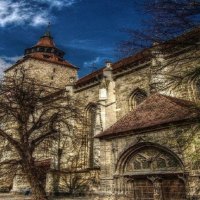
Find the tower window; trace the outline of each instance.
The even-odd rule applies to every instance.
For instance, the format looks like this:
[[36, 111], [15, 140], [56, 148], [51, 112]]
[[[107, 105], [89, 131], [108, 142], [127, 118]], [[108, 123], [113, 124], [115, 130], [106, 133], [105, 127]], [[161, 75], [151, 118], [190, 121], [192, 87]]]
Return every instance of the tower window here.
[[51, 48], [48, 48], [47, 51], [49, 53], [51, 53]]
[[49, 55], [43, 54], [43, 58], [49, 59], [51, 56]]

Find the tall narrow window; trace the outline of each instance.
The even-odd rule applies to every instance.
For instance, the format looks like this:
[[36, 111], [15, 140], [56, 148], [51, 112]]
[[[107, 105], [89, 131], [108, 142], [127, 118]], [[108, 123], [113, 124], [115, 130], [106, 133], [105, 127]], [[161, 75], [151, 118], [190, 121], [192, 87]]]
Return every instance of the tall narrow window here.
[[196, 83], [196, 90], [197, 98], [200, 99], [200, 79], [198, 79]]
[[87, 113], [87, 145], [88, 159], [89, 167], [91, 167], [91, 169], [94, 165], [94, 135], [96, 120], [96, 114], [97, 108], [96, 104], [92, 103], [90, 103], [87, 107], [86, 109]]

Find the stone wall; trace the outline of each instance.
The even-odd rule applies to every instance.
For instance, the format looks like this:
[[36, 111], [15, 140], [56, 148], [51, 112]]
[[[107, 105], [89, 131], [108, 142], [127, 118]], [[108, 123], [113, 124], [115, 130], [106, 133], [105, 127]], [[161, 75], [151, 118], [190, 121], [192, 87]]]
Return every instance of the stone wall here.
[[77, 70], [73, 68], [49, 62], [37, 60], [38, 59], [29, 58], [29, 59], [22, 62], [23, 63], [18, 64], [12, 69], [8, 71], [7, 70], [6, 76], [8, 76], [12, 74], [16, 69], [22, 66], [28, 70], [30, 77], [34, 78], [45, 85], [49, 87], [53, 87], [61, 89], [66, 87], [67, 85], [72, 84], [77, 80]]
[[131, 95], [134, 91], [134, 90], [139, 89], [137, 88], [144, 90], [149, 96], [150, 92], [149, 87], [150, 75], [150, 71], [149, 67], [144, 67], [146, 68], [142, 68], [119, 77], [115, 79], [115, 87], [116, 103], [117, 119], [119, 119], [130, 111], [130, 108], [128, 102]]
[[196, 84], [198, 81], [199, 77], [194, 75], [196, 70], [197, 70], [200, 63], [199, 58], [200, 53], [198, 49], [194, 49], [194, 50], [190, 48], [186, 49], [178, 50], [174, 52], [162, 53], [154, 54], [153, 50], [152, 52], [153, 56], [152, 60], [151, 69], [151, 75], [150, 86], [153, 90], [153, 92], [158, 92], [162, 94], [192, 101], [199, 102], [199, 89]]
[[[114, 177], [118, 175], [117, 164], [123, 152], [124, 152], [130, 147], [147, 142], [151, 142], [151, 143], [156, 145], [160, 145], [168, 149], [177, 155], [181, 160], [183, 164], [184, 168], [183, 170], [187, 175], [185, 179], [186, 183], [186, 187], [187, 193], [190, 197], [200, 195], [199, 187], [200, 183], [199, 176], [199, 169], [194, 170], [195, 156], [196, 150], [194, 150], [198, 148], [199, 143], [198, 139], [200, 135], [200, 131], [198, 131], [190, 142], [188, 138], [191, 138], [192, 135], [194, 135], [193, 130], [194, 127], [189, 126], [182, 127], [178, 127], [174, 126], [169, 128], [157, 131], [153, 131], [146, 133], [135, 134], [133, 133], [122, 137], [104, 140], [101, 140], [101, 163], [100, 186], [100, 194], [102, 194], [101, 199], [108, 199], [112, 196], [113, 199], [117, 197], [121, 193], [124, 199], [126, 199], [124, 194], [122, 190], [117, 192], [115, 184]], [[199, 159], [199, 157], [196, 153], [197, 158]]]

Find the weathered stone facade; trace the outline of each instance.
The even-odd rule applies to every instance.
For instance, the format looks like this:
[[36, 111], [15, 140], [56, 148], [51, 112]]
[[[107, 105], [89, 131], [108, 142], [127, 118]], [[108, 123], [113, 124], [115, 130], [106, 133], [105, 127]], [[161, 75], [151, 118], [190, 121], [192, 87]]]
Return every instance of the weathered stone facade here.
[[[74, 98], [81, 99], [85, 107], [85, 112], [91, 121], [91, 134], [86, 136], [88, 140], [85, 153], [85, 170], [82, 174], [95, 170], [95, 176], [100, 173], [99, 182], [90, 191], [99, 199], [149, 199], [159, 200], [166, 199], [175, 199], [179, 200], [188, 199], [200, 199], [200, 161], [198, 149], [200, 133], [198, 127], [198, 120], [199, 115], [194, 114], [187, 118], [188, 114], [181, 115], [176, 118], [178, 111], [172, 114], [164, 115], [162, 120], [157, 119], [155, 115], [150, 118], [156, 104], [147, 104], [149, 98], [158, 93], [163, 94], [154, 98], [159, 102], [164, 95], [171, 96], [166, 102], [169, 100], [170, 107], [164, 104], [159, 104], [167, 107], [163, 110], [161, 106], [158, 115], [163, 112], [166, 112], [174, 106], [184, 105], [183, 110], [186, 109], [190, 113], [190, 103], [179, 99], [191, 100], [195, 103], [199, 102], [199, 87], [198, 83], [199, 79], [185, 79], [174, 87], [175, 83], [169, 85], [171, 75], [177, 76], [185, 74], [199, 67], [199, 59], [192, 60], [189, 55], [199, 54], [199, 49], [194, 52], [194, 49], [179, 49], [179, 53], [173, 51], [174, 57], [164, 52], [158, 54], [157, 46], [150, 49], [114, 63], [106, 63], [105, 67], [77, 80], [77, 68], [70, 65], [50, 61], [46, 58], [43, 60], [33, 56], [24, 58], [9, 69], [6, 73], [9, 74], [17, 67], [23, 65], [30, 70], [30, 75], [43, 81], [45, 85], [62, 89], [66, 88]], [[139, 115], [138, 118], [142, 122], [131, 129], [131, 126], [138, 121], [129, 121], [118, 131], [112, 132], [126, 117], [131, 111], [137, 118], [137, 110], [142, 107], [143, 111], [148, 110], [149, 117], [143, 115], [144, 121]], [[52, 191], [52, 181], [53, 177], [52, 172], [48, 173], [46, 181], [48, 193]], [[199, 35], [199, 31], [196, 31], [194, 36]], [[196, 113], [198, 110], [197, 104], [195, 105]], [[110, 130], [110, 136], [105, 132]], [[189, 57], [185, 63], [184, 58]]]
[[[44, 85], [49, 86], [47, 87], [63, 88], [67, 85], [69, 85], [73, 83], [77, 78], [77, 70], [74, 68], [63, 65], [57, 64], [59, 63], [48, 62], [45, 60], [41, 60], [32, 58], [28, 58], [23, 60], [23, 59], [13, 67], [16, 69], [19, 67], [23, 66], [28, 72], [31, 78], [32, 77], [37, 77], [38, 80], [42, 80], [42, 83], [44, 80]], [[7, 76], [10, 76], [13, 72], [13, 70], [8, 70], [6, 73]]]

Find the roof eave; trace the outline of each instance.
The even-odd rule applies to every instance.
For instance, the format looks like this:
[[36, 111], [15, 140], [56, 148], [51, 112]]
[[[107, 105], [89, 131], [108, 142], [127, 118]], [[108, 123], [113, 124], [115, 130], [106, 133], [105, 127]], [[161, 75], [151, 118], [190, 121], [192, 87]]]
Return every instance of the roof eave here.
[[200, 115], [194, 118], [178, 120], [179, 121], [174, 121], [166, 123], [154, 125], [155, 126], [150, 126], [142, 128], [126, 130], [118, 132], [112, 132], [105, 134], [103, 132], [95, 136], [94, 138], [105, 139], [105, 140], [108, 139], [119, 137], [123, 137], [129, 135], [137, 135], [139, 134], [151, 132], [159, 130], [172, 128], [174, 126], [185, 126], [190, 124], [199, 123], [200, 117]]
[[73, 65], [69, 63], [69, 65], [62, 63], [64, 64], [60, 63], [59, 63], [55, 61], [56, 62], [49, 60], [47, 60], [40, 58], [29, 56], [25, 56], [25, 57], [18, 61], [14, 64], [8, 68], [4, 70], [4, 74], [5, 73], [9, 71], [15, 67], [16, 66], [20, 64], [29, 59], [34, 59], [46, 62], [50, 62], [56, 64], [57, 64], [67, 67], [73, 68], [77, 70], [81, 69], [80, 68]]

